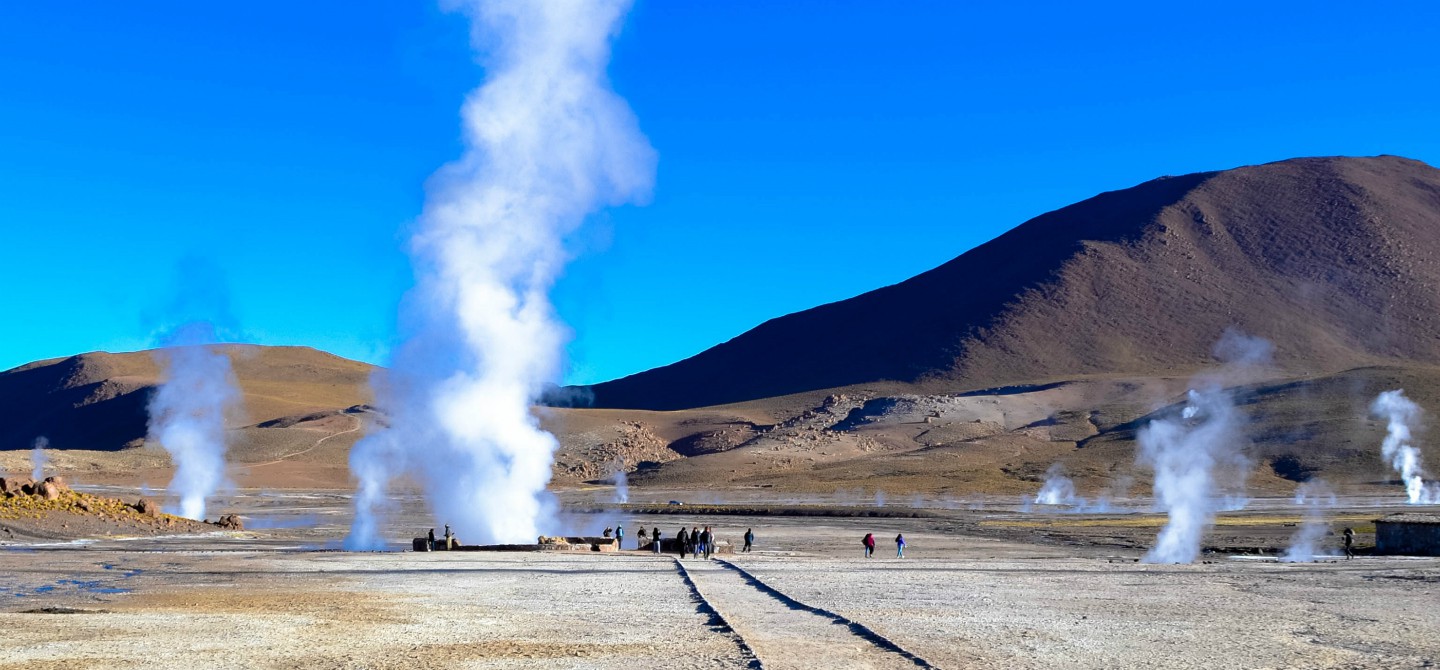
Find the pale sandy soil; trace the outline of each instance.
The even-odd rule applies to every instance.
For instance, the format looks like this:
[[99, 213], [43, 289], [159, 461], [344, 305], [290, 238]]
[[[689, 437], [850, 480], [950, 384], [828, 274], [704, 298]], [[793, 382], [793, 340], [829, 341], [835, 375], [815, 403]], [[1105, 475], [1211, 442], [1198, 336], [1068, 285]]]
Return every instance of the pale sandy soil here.
[[[758, 578], [758, 583], [722, 563], [686, 558], [684, 576], [671, 557], [637, 554], [348, 553], [316, 550], [344, 533], [343, 497], [320, 493], [266, 503], [252, 513], [287, 528], [233, 534], [56, 545], [8, 544], [0, 557], [0, 667], [379, 668], [391, 667], [562, 668], [900, 668], [1376, 667], [1428, 667], [1440, 662], [1440, 559], [1370, 558], [1309, 565], [1223, 558], [1191, 566], [1151, 566], [1134, 562], [1140, 551], [1101, 545], [1032, 544], [1012, 535], [992, 536], [936, 520], [648, 517], [625, 520], [628, 528], [660, 526], [667, 536], [681, 525], [710, 524], [732, 541], [749, 526], [758, 535], [757, 552], [723, 558]], [[882, 542], [876, 559], [860, 558], [859, 537], [873, 531]], [[892, 537], [902, 529], [910, 541], [905, 560], [894, 559]], [[393, 532], [424, 524], [423, 515], [401, 516]]]

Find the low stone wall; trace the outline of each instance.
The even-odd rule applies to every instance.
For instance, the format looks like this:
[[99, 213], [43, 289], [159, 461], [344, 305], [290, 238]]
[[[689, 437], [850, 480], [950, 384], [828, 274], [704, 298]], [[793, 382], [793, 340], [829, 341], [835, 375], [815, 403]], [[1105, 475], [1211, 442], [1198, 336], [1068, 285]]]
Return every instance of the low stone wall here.
[[1376, 520], [1376, 554], [1386, 555], [1440, 556], [1440, 515], [1427, 515], [1401, 514]]

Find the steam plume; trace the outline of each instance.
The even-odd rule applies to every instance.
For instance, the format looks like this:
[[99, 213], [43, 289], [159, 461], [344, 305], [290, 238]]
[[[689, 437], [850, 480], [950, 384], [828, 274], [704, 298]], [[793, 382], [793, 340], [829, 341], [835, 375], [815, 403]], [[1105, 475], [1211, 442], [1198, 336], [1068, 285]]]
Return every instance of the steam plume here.
[[415, 476], [438, 523], [450, 523], [460, 535], [484, 542], [527, 542], [554, 525], [554, 503], [545, 491], [557, 441], [540, 428], [529, 407], [557, 373], [565, 329], [556, 321], [547, 295], [565, 260], [563, 240], [600, 207], [634, 201], [648, 192], [656, 159], [625, 102], [609, 89], [605, 73], [612, 40], [630, 3], [625, 0], [472, 0], [458, 4], [472, 19], [472, 37], [486, 64], [486, 82], [469, 96], [463, 111], [467, 148], [463, 158], [439, 172], [410, 246], [418, 283], [406, 299], [401, 321], [406, 340], [396, 351], [389, 373], [378, 381], [377, 395], [390, 415], [390, 427], [363, 439], [351, 453], [351, 468], [359, 483], [356, 519], [346, 546], [359, 549], [380, 545], [377, 521], [389, 480], [402, 473]]
[[213, 495], [225, 481], [226, 416], [238, 406], [239, 397], [229, 358], [211, 345], [215, 341], [214, 328], [206, 323], [193, 323], [180, 328], [172, 339], [171, 346], [156, 351], [155, 357], [162, 366], [165, 380], [149, 403], [149, 438], [159, 442], [170, 454], [177, 468], [169, 488], [171, 493], [179, 497], [179, 515], [196, 520], [205, 519], [206, 499]]
[[1202, 537], [1223, 502], [1217, 498], [1216, 472], [1226, 470], [1244, 474], [1248, 463], [1241, 452], [1244, 420], [1230, 394], [1221, 386], [1222, 381], [1268, 361], [1272, 345], [1266, 340], [1247, 336], [1235, 330], [1227, 330], [1215, 347], [1215, 354], [1228, 364], [1220, 373], [1200, 380], [1200, 390], [1188, 390], [1186, 404], [1179, 416], [1152, 421], [1138, 432], [1139, 461], [1154, 468], [1154, 490], [1158, 505], [1169, 515], [1155, 545], [1142, 560], [1153, 563], [1190, 563], [1198, 556]]
[[48, 438], [41, 436], [34, 439], [31, 453], [32, 475], [32, 480], [39, 482], [43, 479], [43, 472], [48, 460], [45, 450], [49, 445]]
[[1412, 445], [1412, 437], [1420, 422], [1423, 412], [1417, 404], [1405, 397], [1403, 390], [1381, 392], [1372, 404], [1371, 413], [1387, 419], [1387, 434], [1382, 444], [1382, 455], [1401, 476], [1406, 488], [1408, 502], [1412, 504], [1440, 504], [1440, 482], [1425, 482], [1420, 449]]
[[628, 485], [628, 479], [623, 460], [617, 459], [614, 465], [614, 471], [613, 478], [615, 489], [614, 494], [615, 502], [620, 503], [627, 503], [629, 498]]
[[1301, 525], [1291, 539], [1289, 546], [1279, 560], [1285, 562], [1311, 562], [1323, 555], [1320, 545], [1328, 531], [1323, 514], [1323, 509], [1335, 505], [1335, 496], [1324, 482], [1316, 480], [1304, 483], [1297, 487], [1294, 502], [1303, 508], [1304, 516]]
[[1048, 505], [1069, 505], [1076, 504], [1077, 499], [1075, 487], [1073, 481], [1064, 474], [1064, 469], [1059, 463], [1055, 463], [1047, 470], [1045, 482], [1033, 502], [1037, 504]]

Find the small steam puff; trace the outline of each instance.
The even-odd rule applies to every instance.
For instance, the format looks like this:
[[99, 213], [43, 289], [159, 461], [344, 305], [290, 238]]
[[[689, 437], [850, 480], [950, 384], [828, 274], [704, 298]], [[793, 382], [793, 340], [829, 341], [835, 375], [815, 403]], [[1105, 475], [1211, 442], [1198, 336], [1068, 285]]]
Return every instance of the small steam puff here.
[[1034, 504], [1051, 505], [1077, 505], [1077, 498], [1075, 486], [1072, 480], [1063, 474], [1065, 469], [1057, 463], [1050, 466], [1046, 474], [1046, 480], [1034, 500]]
[[375, 391], [389, 425], [363, 439], [351, 452], [352, 474], [359, 480], [355, 520], [345, 546], [356, 550], [381, 547], [378, 516], [384, 510], [387, 485], [394, 476], [410, 473], [420, 484], [437, 523], [449, 523], [466, 540], [501, 543], [526, 542], [556, 526], [555, 503], [546, 490], [558, 441], [539, 427], [530, 405], [558, 374], [565, 329], [555, 319], [548, 294], [567, 257], [562, 241], [599, 208], [634, 201], [649, 192], [656, 158], [626, 103], [609, 88], [606, 72], [611, 42], [630, 4], [624, 0], [472, 0], [457, 3], [472, 19], [472, 40], [485, 57], [486, 82], [468, 97], [463, 112], [467, 149], [464, 156], [438, 173], [410, 246], [418, 284], [405, 300], [399, 331], [407, 335]]
[[30, 457], [32, 466], [32, 473], [31, 477], [33, 481], [42, 481], [44, 477], [44, 469], [48, 462], [48, 458], [45, 451], [49, 445], [49, 439], [43, 436], [34, 439]]
[[1415, 430], [1419, 425], [1423, 411], [1417, 404], [1405, 397], [1403, 389], [1381, 392], [1371, 406], [1371, 413], [1387, 420], [1387, 434], [1382, 444], [1382, 455], [1400, 475], [1406, 487], [1407, 499], [1410, 504], [1440, 504], [1440, 482], [1425, 482], [1420, 450], [1411, 444]]
[[149, 438], [158, 442], [169, 452], [177, 468], [169, 490], [179, 497], [178, 515], [192, 519], [204, 519], [207, 498], [213, 495], [225, 481], [226, 416], [238, 406], [239, 397], [229, 358], [211, 346], [215, 339], [213, 327], [205, 323], [192, 323], [179, 329], [172, 339], [172, 346], [157, 350], [154, 355], [164, 371], [165, 381], [152, 398], [149, 407]]
[[1318, 558], [1328, 556], [1322, 553], [1320, 545], [1329, 530], [1324, 520], [1323, 509], [1335, 506], [1336, 498], [1324, 481], [1315, 480], [1301, 484], [1296, 491], [1294, 502], [1304, 510], [1302, 523], [1290, 540], [1289, 546], [1280, 559], [1283, 562], [1312, 562]]

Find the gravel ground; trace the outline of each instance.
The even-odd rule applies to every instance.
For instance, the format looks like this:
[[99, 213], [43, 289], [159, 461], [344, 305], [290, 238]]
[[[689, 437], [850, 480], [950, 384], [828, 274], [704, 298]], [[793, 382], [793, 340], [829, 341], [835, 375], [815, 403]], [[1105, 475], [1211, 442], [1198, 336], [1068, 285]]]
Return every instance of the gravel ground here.
[[[434, 553], [350, 553], [313, 550], [333, 545], [346, 524], [338, 502], [310, 496], [303, 503], [275, 501], [274, 528], [253, 532], [89, 542], [5, 545], [0, 558], [0, 668], [453, 667], [508, 668], [700, 668], [915, 667], [924, 663], [943, 668], [1432, 667], [1440, 661], [1440, 559], [1371, 558], [1299, 565], [1225, 557], [1185, 567], [1136, 564], [1140, 552], [1106, 544], [1027, 544], [1022, 526], [999, 536], [973, 535], [989, 527], [956, 520], [666, 517], [624, 519], [626, 528], [716, 525], [721, 537], [735, 541], [748, 526], [758, 534], [756, 552], [721, 557], [757, 577], [759, 585], [720, 564], [686, 558], [693, 591], [672, 557], [646, 554]], [[919, 663], [836, 621], [837, 615], [915, 655]], [[858, 540], [868, 531], [881, 540], [879, 558], [862, 559]], [[906, 559], [896, 560], [889, 539], [902, 530], [909, 541]], [[1152, 539], [1155, 528], [1137, 526], [1127, 537]], [[403, 517], [396, 532], [429, 520]], [[616, 519], [576, 521], [604, 527]]]

